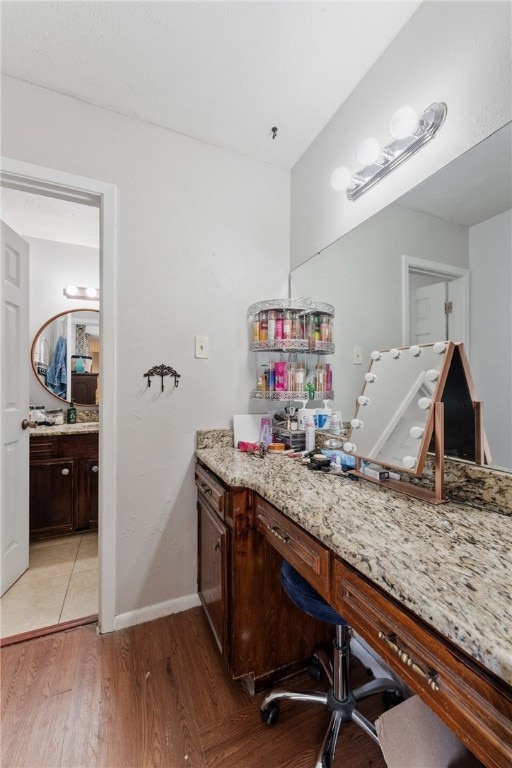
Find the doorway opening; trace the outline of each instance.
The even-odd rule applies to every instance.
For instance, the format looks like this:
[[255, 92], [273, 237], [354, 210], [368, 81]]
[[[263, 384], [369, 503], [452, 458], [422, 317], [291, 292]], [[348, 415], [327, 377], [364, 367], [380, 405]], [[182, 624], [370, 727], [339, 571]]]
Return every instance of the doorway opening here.
[[[84, 531], [64, 537], [39, 539], [34, 550], [53, 549], [56, 555], [62, 544], [66, 550], [76, 549], [72, 565], [78, 565], [77, 571], [88, 567], [92, 571], [99, 544], [99, 589], [95, 590], [99, 629], [102, 633], [114, 629], [114, 586], [115, 474], [115, 355], [114, 351], [115, 337], [115, 185], [9, 159], [2, 158], [1, 185], [8, 190], [15, 190], [43, 198], [64, 201], [79, 206], [95, 207], [98, 214], [98, 240], [99, 272], [95, 287], [101, 289], [101, 317], [99, 335], [101, 376], [98, 383], [99, 399], [99, 431], [101, 470], [96, 466], [99, 477], [98, 501], [99, 521], [99, 534]], [[62, 610], [61, 627], [69, 626], [69, 621], [80, 623], [91, 620], [90, 609], [84, 608], [80, 617], [72, 618]], [[40, 628], [40, 634], [55, 631], [55, 627]], [[28, 454], [25, 480], [28, 484]], [[107, 517], [103, 513], [103, 509], [110, 509]], [[69, 403], [62, 403], [64, 412]], [[30, 348], [26, 356], [29, 363]], [[6, 510], [2, 506], [2, 518]], [[103, 478], [104, 471], [109, 478]], [[69, 559], [70, 551], [65, 556]]]
[[449, 340], [463, 343], [468, 354], [469, 347], [469, 270], [404, 255], [402, 259], [402, 345], [428, 343], [432, 341]]
[[[98, 364], [94, 350], [98, 342], [99, 314], [96, 301], [70, 300], [62, 290], [71, 283], [99, 285], [100, 198], [92, 197], [88, 205], [45, 192], [21, 189], [8, 179], [2, 179], [2, 220], [28, 244], [28, 323], [33, 371], [29, 373], [30, 423], [41, 425], [30, 430], [29, 495], [29, 566], [1, 597], [1, 639], [37, 635], [48, 628], [73, 625], [98, 618], [97, 500], [98, 484], [96, 478], [90, 480], [87, 473], [99, 474], [97, 448], [89, 463], [73, 458], [73, 451], [61, 463], [56, 459], [60, 449], [58, 424], [48, 425], [56, 420], [64, 422], [70, 400], [78, 405], [78, 423], [66, 437], [77, 443], [79, 456], [85, 449], [81, 425], [92, 427], [98, 422], [97, 410], [98, 398], [80, 395], [84, 384], [97, 388], [99, 373], [72, 373], [78, 341], [85, 361]], [[88, 501], [92, 502], [94, 515], [77, 514]], [[27, 350], [19, 364], [29, 366]], [[67, 354], [59, 357], [57, 350], [64, 348]], [[77, 328], [84, 329], [77, 339]], [[58, 371], [54, 362], [59, 358]]]

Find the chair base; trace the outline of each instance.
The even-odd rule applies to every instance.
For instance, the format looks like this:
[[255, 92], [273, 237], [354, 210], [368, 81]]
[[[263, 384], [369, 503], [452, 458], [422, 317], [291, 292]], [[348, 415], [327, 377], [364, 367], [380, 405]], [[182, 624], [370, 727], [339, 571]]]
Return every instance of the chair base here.
[[[331, 686], [326, 693], [314, 692], [296, 692], [279, 689], [269, 692], [259, 707], [262, 720], [271, 726], [277, 722], [279, 710], [277, 700], [292, 700], [324, 705], [331, 713], [331, 720], [314, 768], [331, 768], [342, 723], [354, 722], [371, 738], [378, 744], [379, 742], [376, 729], [373, 723], [357, 710], [357, 702], [371, 695], [386, 691], [396, 691], [403, 694], [403, 688], [393, 675], [374, 679], [354, 690], [350, 690], [348, 667], [349, 663], [350, 629], [347, 625], [337, 625], [334, 643], [334, 666], [322, 651], [318, 650], [315, 654], [316, 659], [324, 670]], [[384, 674], [388, 671], [381, 667]]]

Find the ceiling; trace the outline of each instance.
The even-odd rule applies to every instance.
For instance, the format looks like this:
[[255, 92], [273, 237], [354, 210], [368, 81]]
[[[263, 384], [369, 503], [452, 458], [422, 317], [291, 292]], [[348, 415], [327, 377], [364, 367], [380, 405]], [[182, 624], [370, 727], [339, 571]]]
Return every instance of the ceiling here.
[[30, 237], [92, 247], [98, 249], [100, 232], [99, 208], [23, 191], [2, 187], [0, 191], [0, 207], [2, 220], [22, 237]]
[[[304, 152], [421, 4], [421, 0], [370, 0], [240, 1], [103, 1], [25, 2], [3, 0], [1, 7], [1, 56], [3, 73], [123, 114], [130, 116], [289, 170]], [[278, 126], [277, 138], [272, 140], [271, 127]]]

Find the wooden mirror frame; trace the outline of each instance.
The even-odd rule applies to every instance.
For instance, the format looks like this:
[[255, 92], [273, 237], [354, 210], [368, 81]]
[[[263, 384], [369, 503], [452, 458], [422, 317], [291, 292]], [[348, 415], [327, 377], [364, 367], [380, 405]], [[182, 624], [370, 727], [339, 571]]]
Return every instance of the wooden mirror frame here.
[[[70, 403], [71, 401], [60, 397], [49, 389], [41, 380], [40, 375], [37, 370], [34, 360], [34, 354], [36, 346], [44, 330], [56, 320], [61, 317], [75, 313], [88, 312], [92, 312], [100, 314], [100, 310], [87, 307], [81, 308], [77, 307], [63, 311], [56, 314], [47, 320], [37, 331], [32, 342], [30, 353], [30, 357], [32, 369], [37, 380], [45, 391], [61, 403]], [[77, 406], [98, 408], [98, 403], [84, 403], [74, 399], [72, 400]], [[82, 376], [91, 374], [79, 374]]]

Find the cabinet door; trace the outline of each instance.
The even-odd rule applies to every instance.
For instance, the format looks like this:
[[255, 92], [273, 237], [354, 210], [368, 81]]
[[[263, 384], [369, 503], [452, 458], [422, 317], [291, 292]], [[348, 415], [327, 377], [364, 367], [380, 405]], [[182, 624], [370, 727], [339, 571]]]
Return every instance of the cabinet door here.
[[96, 458], [83, 459], [78, 462], [77, 509], [77, 513], [76, 528], [80, 530], [86, 529], [97, 528], [98, 522], [98, 513], [99, 485], [98, 481], [99, 473], [99, 464], [97, 456]]
[[226, 660], [228, 656], [227, 639], [228, 620], [227, 597], [227, 543], [228, 530], [224, 524], [206, 501], [199, 493], [197, 506], [198, 510], [199, 535], [198, 539], [198, 592], [219, 649]]
[[32, 461], [30, 465], [30, 534], [34, 537], [57, 535], [71, 532], [73, 528], [74, 510], [75, 467], [73, 460], [47, 460], [45, 461]]

